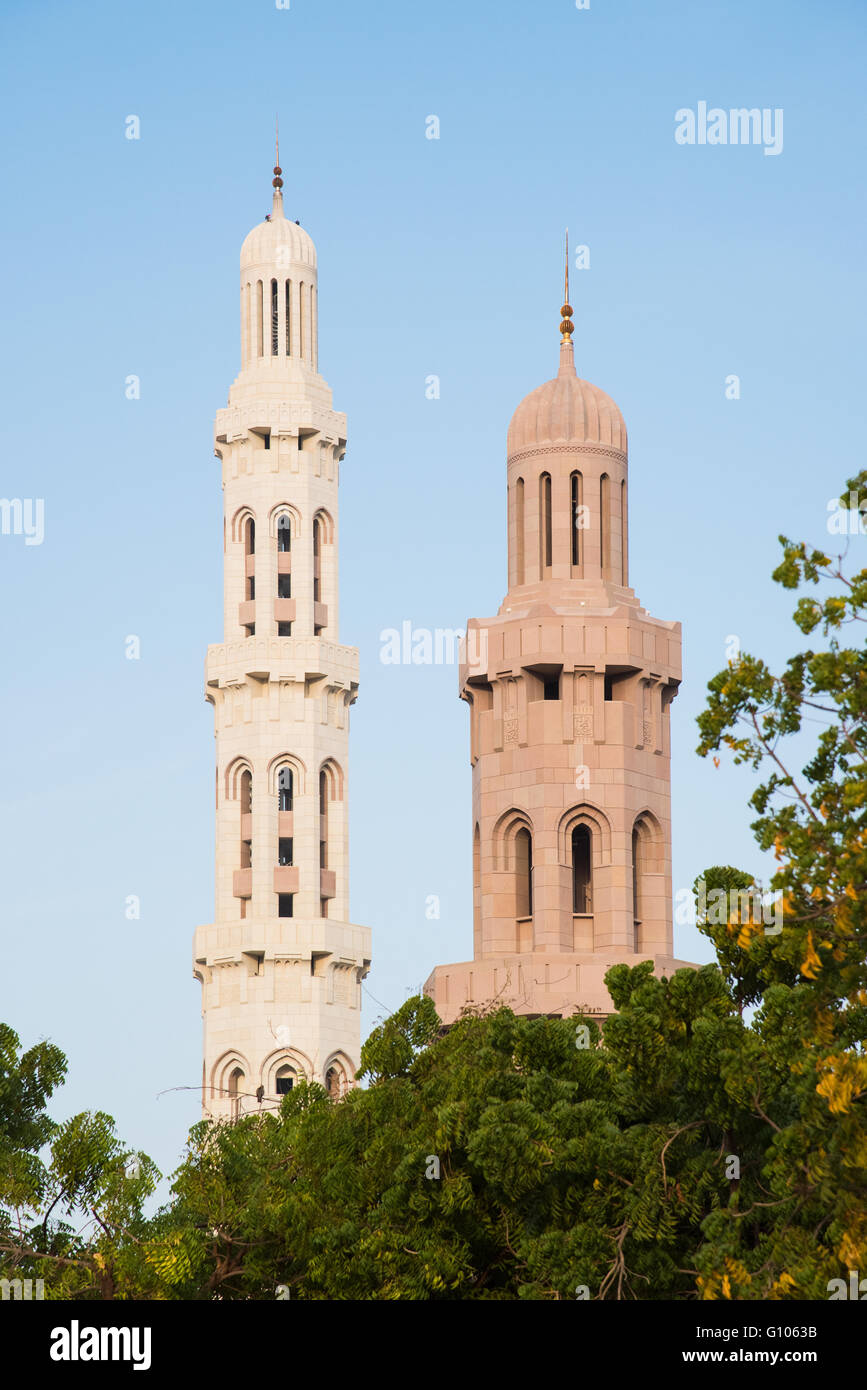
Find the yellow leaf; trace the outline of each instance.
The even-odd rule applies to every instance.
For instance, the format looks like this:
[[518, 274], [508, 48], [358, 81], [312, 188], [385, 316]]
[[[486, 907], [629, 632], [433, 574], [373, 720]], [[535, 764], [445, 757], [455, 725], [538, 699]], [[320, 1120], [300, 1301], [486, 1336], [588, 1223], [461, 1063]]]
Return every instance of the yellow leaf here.
[[815, 979], [822, 967], [822, 963], [814, 948], [811, 930], [807, 936], [807, 953], [803, 962], [800, 968], [800, 972], [806, 979]]

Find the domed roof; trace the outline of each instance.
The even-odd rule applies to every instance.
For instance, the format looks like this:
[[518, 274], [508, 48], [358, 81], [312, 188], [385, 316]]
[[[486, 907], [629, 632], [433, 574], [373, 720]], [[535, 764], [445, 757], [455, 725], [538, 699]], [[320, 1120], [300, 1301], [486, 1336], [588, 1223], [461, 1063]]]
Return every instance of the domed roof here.
[[510, 422], [507, 440], [507, 456], [544, 444], [601, 444], [627, 453], [627, 433], [624, 420], [615, 402], [599, 388], [576, 376], [571, 342], [564, 342], [561, 347], [560, 369], [556, 377], [535, 389], [521, 401]]
[[259, 224], [250, 231], [243, 243], [241, 250], [241, 268], [276, 264], [285, 268], [290, 262], [316, 266], [316, 250], [311, 237], [301, 226], [285, 217], [280, 189], [275, 191], [271, 218]]

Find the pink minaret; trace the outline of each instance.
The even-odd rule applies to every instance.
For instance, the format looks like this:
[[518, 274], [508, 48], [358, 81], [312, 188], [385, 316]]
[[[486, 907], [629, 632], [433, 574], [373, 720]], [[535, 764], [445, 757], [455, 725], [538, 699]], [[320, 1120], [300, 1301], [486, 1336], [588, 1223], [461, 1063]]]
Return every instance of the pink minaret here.
[[452, 1022], [466, 1005], [497, 1001], [523, 1014], [609, 1013], [613, 1009], [603, 978], [611, 964], [651, 959], [658, 975], [687, 964], [673, 959], [672, 920], [669, 710], [681, 678], [681, 624], [656, 619], [641, 607], [628, 579], [627, 432], [620, 411], [608, 395], [576, 375], [573, 352], [567, 272], [558, 375], [526, 396], [514, 414], [507, 435], [509, 589], [496, 618], [470, 620], [460, 674], [461, 696], [469, 703], [473, 801], [473, 961], [436, 967], [425, 986], [445, 1024]]

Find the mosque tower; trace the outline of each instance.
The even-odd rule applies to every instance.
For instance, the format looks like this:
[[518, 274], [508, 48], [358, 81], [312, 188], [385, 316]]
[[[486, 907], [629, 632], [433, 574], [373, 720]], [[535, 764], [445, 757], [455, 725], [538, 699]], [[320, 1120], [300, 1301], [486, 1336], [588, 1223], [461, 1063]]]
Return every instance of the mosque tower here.
[[466, 1006], [496, 1002], [528, 1015], [609, 1014], [613, 1007], [603, 979], [611, 964], [651, 959], [657, 976], [688, 964], [673, 958], [672, 925], [669, 710], [681, 678], [681, 624], [655, 618], [642, 608], [628, 582], [627, 433], [619, 408], [603, 391], [576, 375], [573, 353], [567, 265], [558, 375], [526, 396], [511, 419], [507, 444], [508, 534], [508, 592], [496, 617], [469, 621], [460, 674], [460, 695], [469, 704], [472, 777], [474, 960], [436, 967], [424, 987], [446, 1025]]
[[215, 423], [215, 453], [222, 463], [224, 506], [224, 640], [207, 649], [205, 694], [214, 709], [216, 749], [216, 920], [194, 933], [194, 973], [202, 985], [204, 1044], [203, 1113], [221, 1119], [275, 1105], [300, 1077], [323, 1084], [334, 1095], [352, 1085], [359, 1061], [361, 983], [371, 964], [370, 930], [349, 922], [348, 869], [348, 712], [358, 692], [358, 651], [338, 641], [338, 478], [346, 446], [346, 416], [333, 411], [331, 390], [318, 371], [316, 250], [308, 233], [285, 216], [278, 151], [271, 216], [250, 231], [241, 249], [241, 370]]

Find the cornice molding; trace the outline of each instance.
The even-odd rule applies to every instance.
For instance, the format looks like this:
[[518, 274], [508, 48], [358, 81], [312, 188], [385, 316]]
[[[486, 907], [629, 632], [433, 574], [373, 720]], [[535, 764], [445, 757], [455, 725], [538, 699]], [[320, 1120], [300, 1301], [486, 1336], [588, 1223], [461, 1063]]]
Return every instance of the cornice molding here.
[[628, 457], [626, 453], [613, 447], [600, 444], [563, 444], [559, 445], [536, 446], [525, 448], [507, 456], [507, 461], [509, 465], [537, 455], [560, 454], [564, 453], [580, 455], [594, 454], [613, 458], [626, 464]]

